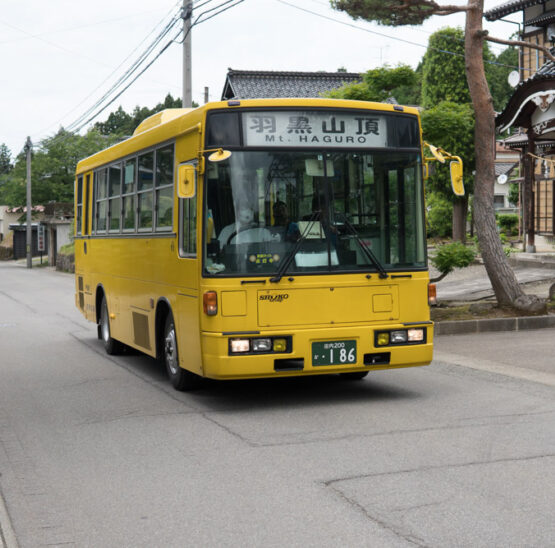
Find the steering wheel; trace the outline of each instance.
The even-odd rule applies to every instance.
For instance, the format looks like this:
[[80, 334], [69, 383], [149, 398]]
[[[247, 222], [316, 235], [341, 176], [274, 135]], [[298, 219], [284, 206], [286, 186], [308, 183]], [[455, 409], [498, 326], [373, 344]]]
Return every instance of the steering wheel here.
[[258, 226], [253, 224], [250, 224], [243, 227], [241, 227], [233, 232], [231, 234], [228, 238], [226, 242], [226, 246], [231, 244], [231, 240], [238, 234], [247, 230], [258, 228]]

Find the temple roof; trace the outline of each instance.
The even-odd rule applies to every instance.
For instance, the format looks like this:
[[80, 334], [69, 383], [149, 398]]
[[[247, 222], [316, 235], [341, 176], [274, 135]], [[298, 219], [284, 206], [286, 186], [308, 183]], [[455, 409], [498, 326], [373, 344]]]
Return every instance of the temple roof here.
[[358, 73], [336, 72], [288, 72], [266, 71], [243, 71], [228, 69], [228, 72], [221, 100], [256, 98], [311, 97], [318, 97], [324, 93], [340, 87], [345, 84], [362, 82], [362, 75]]
[[484, 17], [489, 21], [496, 21], [506, 16], [520, 11], [528, 7], [545, 4], [546, 0], [509, 0], [492, 9], [484, 12]]

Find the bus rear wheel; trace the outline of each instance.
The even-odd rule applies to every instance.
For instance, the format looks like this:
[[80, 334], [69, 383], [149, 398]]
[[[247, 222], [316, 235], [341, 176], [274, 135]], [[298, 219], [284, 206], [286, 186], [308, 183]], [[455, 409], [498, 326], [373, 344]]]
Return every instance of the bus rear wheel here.
[[119, 354], [123, 351], [124, 345], [111, 337], [110, 331], [109, 316], [106, 298], [104, 295], [102, 298], [100, 319], [99, 323], [100, 329], [100, 334], [103, 341], [106, 352], [110, 355], [114, 355]]
[[176, 333], [173, 317], [170, 312], [166, 319], [164, 331], [163, 348], [163, 358], [165, 363], [168, 376], [172, 385], [176, 390], [183, 391], [189, 391], [198, 388], [201, 382], [201, 377], [191, 372], [180, 367]]

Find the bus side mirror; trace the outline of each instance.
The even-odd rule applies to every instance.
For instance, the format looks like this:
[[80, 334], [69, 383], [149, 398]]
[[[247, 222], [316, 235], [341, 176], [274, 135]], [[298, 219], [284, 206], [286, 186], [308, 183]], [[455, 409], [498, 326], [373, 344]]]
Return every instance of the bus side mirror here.
[[458, 157], [454, 157], [455, 161], [450, 161], [450, 172], [452, 188], [455, 195], [460, 196], [464, 196], [465, 192], [463, 181], [463, 167], [462, 160]]
[[196, 188], [196, 170], [194, 165], [190, 164], [183, 164], [178, 166], [178, 184], [177, 193], [179, 198], [192, 198], [195, 194]]

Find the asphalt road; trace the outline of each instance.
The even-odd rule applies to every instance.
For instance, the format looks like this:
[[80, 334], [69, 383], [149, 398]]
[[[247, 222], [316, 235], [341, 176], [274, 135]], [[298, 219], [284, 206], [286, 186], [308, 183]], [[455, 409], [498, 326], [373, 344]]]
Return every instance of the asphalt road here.
[[[136, 354], [113, 358], [105, 355], [93, 325], [84, 321], [74, 306], [73, 276], [0, 263], [0, 545], [43, 546], [129, 547], [236, 546], [369, 546], [373, 547], [456, 546], [553, 546], [555, 537], [555, 364], [555, 330], [439, 338], [437, 359], [430, 367], [374, 373], [361, 382], [342, 382], [333, 377], [267, 381], [213, 382], [193, 395], [174, 392], [152, 359]], [[522, 365], [544, 359], [540, 367]]]

